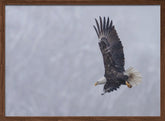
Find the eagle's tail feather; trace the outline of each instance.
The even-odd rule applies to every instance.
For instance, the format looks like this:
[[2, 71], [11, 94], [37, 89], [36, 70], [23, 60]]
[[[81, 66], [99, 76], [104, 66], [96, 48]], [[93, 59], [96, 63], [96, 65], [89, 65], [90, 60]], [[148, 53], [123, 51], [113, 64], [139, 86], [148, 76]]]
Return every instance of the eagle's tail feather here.
[[125, 72], [125, 73], [128, 77], [128, 80], [126, 80], [130, 83], [128, 84], [131, 84], [131, 86], [135, 86], [141, 83], [142, 77], [140, 73], [132, 67], [129, 67]]

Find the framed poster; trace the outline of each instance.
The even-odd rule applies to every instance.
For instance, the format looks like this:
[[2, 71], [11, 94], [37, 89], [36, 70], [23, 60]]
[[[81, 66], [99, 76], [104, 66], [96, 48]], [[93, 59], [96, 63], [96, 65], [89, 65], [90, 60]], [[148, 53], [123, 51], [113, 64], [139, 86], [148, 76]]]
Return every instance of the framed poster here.
[[[10, 0], [1, 2], [2, 17], [1, 18], [1, 58], [1, 89], [0, 94], [1, 98], [1, 119], [6, 120], [95, 120], [163, 120], [163, 81], [164, 78], [162, 72], [164, 68], [162, 60], [163, 58], [163, 50], [164, 46], [163, 41], [164, 38], [162, 32], [164, 31], [163, 24], [164, 18], [162, 10], [164, 9], [163, 1], [129, 1], [125, 2], [103, 1], [51, 1], [47, 2], [34, 0], [30, 2], [26, 1], [19, 1], [11, 2]], [[101, 95], [104, 85], [94, 86], [95, 83], [99, 78], [104, 76], [105, 69], [102, 54], [98, 44], [99, 40], [93, 26], [96, 26], [95, 19], [99, 21], [99, 17], [112, 20], [119, 38], [122, 43], [125, 61], [125, 70], [131, 66], [138, 70], [142, 76], [142, 82], [137, 86], [130, 88], [123, 84], [115, 91]]]

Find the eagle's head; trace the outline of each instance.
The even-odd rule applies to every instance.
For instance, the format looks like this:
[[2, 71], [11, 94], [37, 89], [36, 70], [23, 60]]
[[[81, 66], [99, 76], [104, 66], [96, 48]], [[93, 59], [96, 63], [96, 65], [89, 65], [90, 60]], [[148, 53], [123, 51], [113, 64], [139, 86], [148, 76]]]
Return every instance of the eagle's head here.
[[103, 77], [99, 79], [95, 84], [95, 86], [103, 84], [105, 84], [107, 80], [105, 79], [107, 78]]

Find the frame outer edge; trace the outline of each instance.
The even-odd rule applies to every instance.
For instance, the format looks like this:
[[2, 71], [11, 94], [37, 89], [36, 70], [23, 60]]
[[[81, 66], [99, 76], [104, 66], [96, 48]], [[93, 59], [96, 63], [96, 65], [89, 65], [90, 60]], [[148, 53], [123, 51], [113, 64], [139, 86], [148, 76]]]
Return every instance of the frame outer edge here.
[[[13, 118], [5, 117], [5, 3], [7, 6], [7, 2], [4, 2], [0, 1], [0, 88], [0, 121], [8, 120], [21, 121], [33, 121], [33, 119], [36, 121], [41, 121], [46, 119], [53, 120], [57, 120], [62, 121], [67, 119], [65, 118], [60, 118], [56, 117], [55, 119], [50, 117], [45, 118], [37, 117], [28, 117], [27, 119], [23, 117], [17, 117]], [[165, 33], [164, 35], [165, 31], [165, 13], [164, 15], [165, 7], [165, 1], [162, 0], [161, 5], [161, 17], [161, 33], [160, 37], [161, 37], [160, 43], [161, 43], [160, 47], [161, 57], [160, 56], [161, 60], [160, 64], [161, 68], [161, 76], [160, 74], [161, 80], [161, 87], [160, 91], [161, 97], [161, 110], [160, 115], [161, 113], [161, 118], [158, 118], [154, 119], [153, 117], [153, 120], [158, 121], [160, 120], [163, 121], [165, 120], [165, 90], [163, 90], [165, 85], [163, 84], [165, 84], [164, 80], [165, 76], [164, 77], [165, 69], [165, 62], [162, 61], [165, 61]], [[87, 119], [92, 120], [105, 120], [108, 118], [104, 117], [105, 118], [99, 117], [92, 117]], [[131, 120], [144, 120], [146, 121], [151, 119], [140, 118], [134, 119], [134, 117], [131, 117]], [[78, 119], [80, 118], [73, 119], [75, 118], [70, 118], [67, 120], [80, 120]], [[115, 118], [115, 117], [110, 120], [114, 120], [118, 121], [118, 118]], [[82, 118], [84, 120], [87, 118]], [[81, 117], [80, 119], [81, 121]], [[127, 119], [126, 117], [125, 119]]]
[[161, 107], [161, 114], [160, 112], [161, 116], [161, 120], [165, 121], [163, 120], [165, 120], [165, 92], [164, 88], [165, 84], [165, 79], [164, 81], [165, 77], [164, 75], [165, 73], [165, 61], [164, 63], [165, 59], [165, 33], [164, 35], [165, 31], [165, 13], [164, 15], [165, 9], [165, 1], [163, 1], [161, 5], [161, 14], [160, 18], [161, 16], [161, 23], [160, 21], [161, 26], [160, 24], [161, 30], [161, 37], [160, 35], [161, 39], [161, 46], [160, 44], [161, 50], [161, 60], [160, 64], [162, 65], [160, 65], [161, 71], [161, 76], [160, 74], [161, 80], [161, 88], [160, 90], [161, 94], [160, 92], [161, 96], [161, 104], [160, 109]]
[[4, 121], [5, 119], [4, 120], [5, 114], [5, 32], [4, 34], [5, 20], [4, 22], [5, 18], [4, 19], [5, 15], [5, 3], [4, 1], [0, 1], [0, 120]]
[[2, 13], [3, 11], [2, 6], [2, 2], [0, 2], [0, 88], [1, 86], [0, 91], [0, 120], [2, 118], [3, 114], [3, 91], [2, 87], [3, 83], [2, 78], [2, 70], [3, 72], [2, 67]]

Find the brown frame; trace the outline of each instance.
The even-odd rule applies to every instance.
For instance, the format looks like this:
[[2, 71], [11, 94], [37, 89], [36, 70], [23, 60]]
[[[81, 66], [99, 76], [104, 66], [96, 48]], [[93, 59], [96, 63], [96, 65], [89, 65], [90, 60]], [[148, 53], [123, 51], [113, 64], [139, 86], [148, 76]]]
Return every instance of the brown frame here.
[[[165, 121], [165, 83], [164, 81], [165, 77], [163, 73], [165, 73], [165, 22], [165, 0], [46, 0], [0, 0], [0, 121], [43, 121], [66, 120], [92, 120], [96, 120], [107, 121], [105, 120], [118, 121], [124, 120], [131, 121]], [[21, 117], [15, 116], [17, 117], [11, 117], [5, 116], [5, 5], [53, 5], [51, 4], [58, 5], [160, 5], [161, 9], [161, 60], [161, 93], [160, 91], [161, 97], [161, 111], [160, 116], [154, 116], [146, 117], [148, 116], [139, 117], [141, 116], [135, 117], [123, 117], [125, 116], [120, 117], [114, 116], [116, 117], [96, 117], [92, 116], [88, 117], [87, 116], [73, 117], [26, 117]]]

